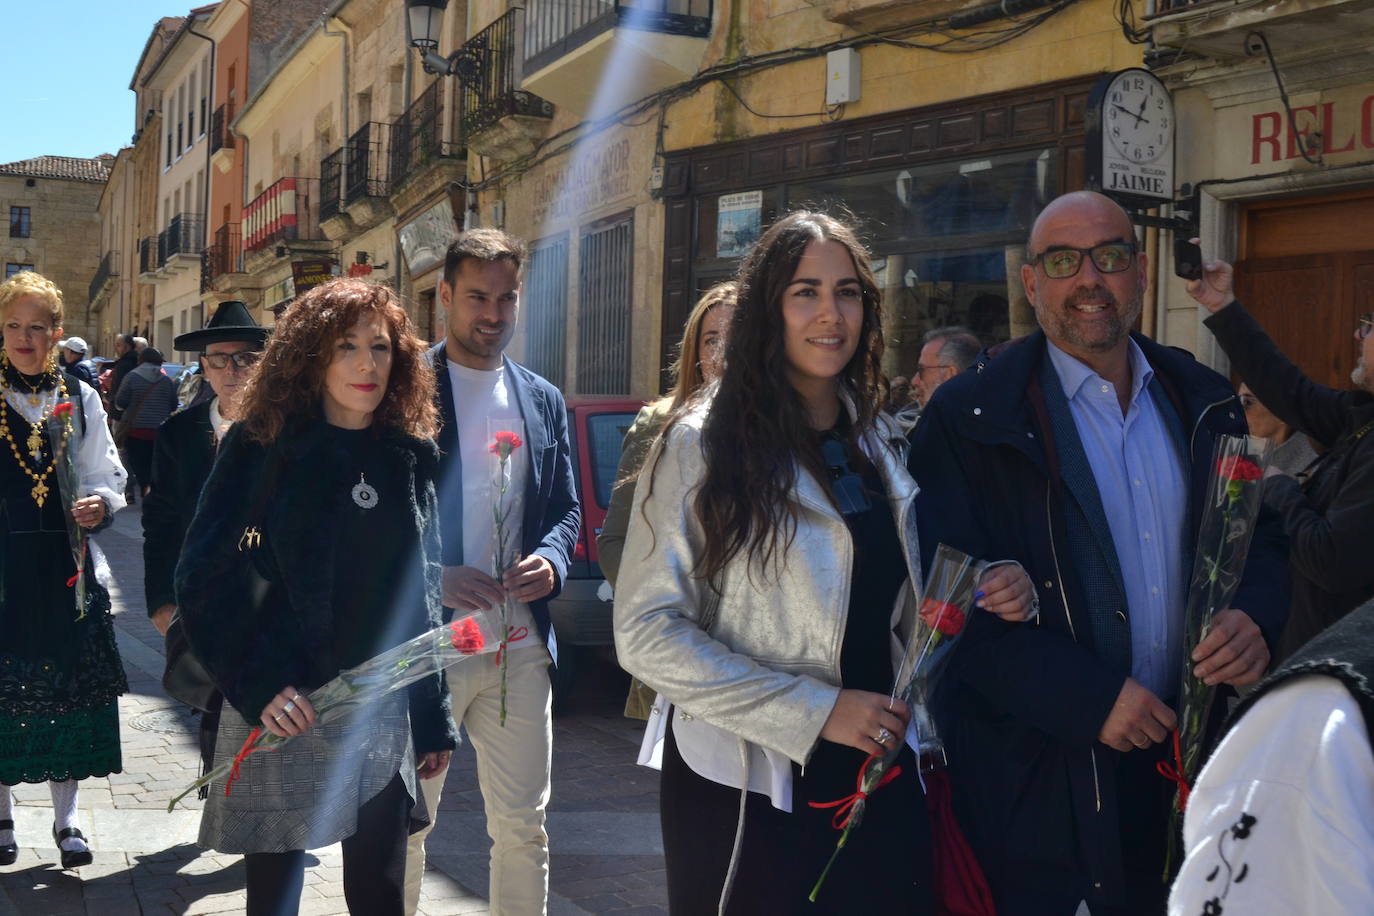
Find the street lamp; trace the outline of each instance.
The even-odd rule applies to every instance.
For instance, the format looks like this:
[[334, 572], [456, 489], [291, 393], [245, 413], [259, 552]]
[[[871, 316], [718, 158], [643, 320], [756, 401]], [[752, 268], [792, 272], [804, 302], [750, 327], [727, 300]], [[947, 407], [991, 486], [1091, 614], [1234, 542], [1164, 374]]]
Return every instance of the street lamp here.
[[406, 0], [412, 46], [416, 48], [421, 57], [423, 69], [428, 73], [459, 77], [462, 82], [476, 82], [480, 77], [480, 63], [476, 54], [471, 50], [460, 48], [446, 58], [438, 54], [440, 28], [447, 0]]

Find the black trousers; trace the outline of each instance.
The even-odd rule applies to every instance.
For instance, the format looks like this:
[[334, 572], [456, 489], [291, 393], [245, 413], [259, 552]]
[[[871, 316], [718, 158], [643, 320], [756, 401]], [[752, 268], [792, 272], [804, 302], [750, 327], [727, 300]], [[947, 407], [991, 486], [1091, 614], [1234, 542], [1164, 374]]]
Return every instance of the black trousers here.
[[[399, 773], [385, 788], [360, 808], [356, 833], [342, 841], [344, 894], [350, 913], [360, 916], [403, 916], [405, 860], [411, 802]], [[304, 850], [295, 850], [282, 853], [256, 853], [245, 856], [247, 875], [247, 916], [294, 916], [298, 911], [304, 879]]]
[[[851, 916], [856, 913], [884, 913], [893, 916], [932, 916], [934, 909], [929, 821], [914, 769], [907, 765], [906, 777], [876, 792], [868, 813], [837, 860], [814, 904], [806, 899], [834, 849], [840, 834], [830, 826], [833, 810], [809, 808], [804, 793], [813, 788], [827, 801], [852, 793], [858, 768], [845, 763], [837, 772], [836, 786], [813, 787], [816, 767], [809, 764], [805, 781], [794, 766], [795, 791], [791, 814], [774, 808], [766, 797], [751, 792], [747, 797], [742, 848], [726, 911], [731, 916]], [[663, 754], [660, 800], [669, 907], [672, 916], [715, 916], [725, 880], [739, 817], [740, 792], [701, 777], [683, 761], [669, 726]], [[821, 766], [819, 749], [811, 764]]]

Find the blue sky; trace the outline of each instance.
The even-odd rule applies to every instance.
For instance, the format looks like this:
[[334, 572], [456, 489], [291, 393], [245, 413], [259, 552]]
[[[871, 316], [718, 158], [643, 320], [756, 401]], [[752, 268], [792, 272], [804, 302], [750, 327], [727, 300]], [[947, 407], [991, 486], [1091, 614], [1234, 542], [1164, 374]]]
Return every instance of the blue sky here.
[[184, 6], [165, 0], [118, 0], [114, 3], [89, 0], [0, 0], [5, 12], [5, 49], [0, 55], [0, 85], [5, 87], [7, 116], [0, 130], [0, 164], [47, 154], [90, 157], [128, 145], [134, 129], [134, 95], [128, 88], [134, 68], [155, 22], [164, 15], [184, 15], [195, 3]]

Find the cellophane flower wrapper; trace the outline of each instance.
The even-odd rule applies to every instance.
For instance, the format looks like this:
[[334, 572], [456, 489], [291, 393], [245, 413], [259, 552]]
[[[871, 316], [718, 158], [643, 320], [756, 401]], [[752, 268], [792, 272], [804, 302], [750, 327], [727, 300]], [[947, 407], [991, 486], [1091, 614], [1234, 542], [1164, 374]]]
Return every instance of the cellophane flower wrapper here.
[[[525, 444], [523, 420], [515, 419], [492, 419], [488, 418], [488, 447], [493, 519], [493, 576], [498, 580], [521, 559], [520, 528], [523, 512], [523, 489], [514, 485], [514, 462], [525, 460], [521, 450]], [[497, 609], [499, 620], [499, 644], [495, 661], [500, 667], [500, 725], [505, 726], [507, 711], [507, 678], [509, 662], [509, 643], [526, 638], [529, 634], [513, 627], [510, 621], [515, 604], [507, 594]]]
[[87, 531], [77, 523], [71, 511], [74, 502], [81, 497], [77, 456], [81, 447], [82, 435], [78, 428], [75, 417], [76, 403], [75, 398], [60, 398], [45, 423], [50, 444], [54, 451], [54, 472], [65, 511], [63, 513], [76, 572], [71, 583], [78, 620], [84, 617], [86, 605], [86, 572], [85, 568]]
[[[972, 612], [977, 581], [988, 565], [944, 544], [939, 544], [926, 575], [924, 587], [894, 683], [892, 698], [908, 703], [917, 737], [918, 755], [943, 754], [944, 750], [928, 708], [929, 695], [965, 628], [968, 614]], [[842, 831], [833, 854], [808, 898], [814, 903], [834, 860], [846, 843], [850, 832], [862, 823], [870, 795], [881, 786], [905, 744], [905, 735], [899, 735], [884, 755], [871, 755], [863, 765], [856, 794], [838, 809], [834, 826]]]
[[[495, 652], [499, 646], [498, 632], [487, 614], [473, 613], [423, 633], [339, 674], [306, 696], [316, 713], [316, 726], [345, 721], [378, 699], [471, 658]], [[225, 792], [229, 794], [237, 766], [254, 752], [275, 749], [292, 740], [258, 728], [233, 758], [226, 760], [209, 771], [168, 804], [169, 813], [185, 797], [214, 782], [229, 777]]]
[[1229, 607], [1241, 580], [1260, 508], [1264, 474], [1270, 455], [1270, 442], [1259, 437], [1220, 435], [1214, 445], [1210, 475], [1200, 518], [1194, 562], [1185, 609], [1179, 713], [1173, 771], [1179, 784], [1173, 804], [1173, 829], [1170, 833], [1170, 863], [1176, 862], [1175, 855], [1188, 789], [1196, 778], [1202, 763], [1204, 733], [1216, 690], [1193, 675], [1192, 652], [1208, 634], [1214, 614]]

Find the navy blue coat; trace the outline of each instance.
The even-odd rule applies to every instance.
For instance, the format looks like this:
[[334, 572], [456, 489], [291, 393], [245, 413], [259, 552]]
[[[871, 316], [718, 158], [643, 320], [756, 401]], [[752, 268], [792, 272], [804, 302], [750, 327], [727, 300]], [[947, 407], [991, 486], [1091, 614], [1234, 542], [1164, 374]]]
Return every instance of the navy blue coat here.
[[[1005, 346], [939, 388], [912, 433], [909, 465], [921, 488], [917, 503], [921, 542], [928, 555], [941, 541], [978, 557], [1021, 561], [1036, 585], [1042, 610], [1034, 623], [1007, 624], [988, 614], [974, 614], [941, 685], [938, 701], [942, 732], [947, 743], [959, 817], [994, 888], [1008, 874], [1060, 875], [1080, 881], [1090, 901], [1119, 902], [1125, 885], [1116, 795], [1133, 788], [1115, 784], [1120, 754], [1096, 739], [1128, 674], [1095, 651], [1087, 627], [1083, 577], [1104, 571], [1074, 569], [1067, 547], [1063, 493], [1081, 488], [1083, 480], [1067, 480], [1061, 472], [1038, 379], [1046, 352], [1046, 336], [1040, 331]], [[1226, 380], [1185, 353], [1134, 335], [1182, 421], [1188, 449], [1189, 527], [1184, 543], [1194, 544], [1216, 435], [1246, 433], [1243, 410]], [[1287, 615], [1286, 544], [1276, 516], [1260, 518], [1241, 586], [1231, 605], [1245, 611], [1260, 626], [1272, 652]], [[1123, 614], [1112, 617], [1125, 632], [1111, 635], [1129, 641], [1129, 623]], [[1116, 557], [1108, 531], [1101, 555]]]
[[[555, 571], [554, 590], [547, 596], [529, 605], [542, 639], [549, 645], [552, 629], [547, 603], [561, 591], [580, 530], [581, 517], [570, 450], [566, 406], [560, 391], [546, 380], [508, 358], [504, 360], [507, 382], [522, 414], [530, 464], [522, 523], [522, 555], [536, 554], [548, 560]], [[463, 518], [462, 465], [453, 392], [448, 370], [444, 340], [429, 351], [437, 382], [437, 398], [442, 424], [436, 440], [440, 450], [438, 485], [443, 566], [470, 565], [463, 558]]]

